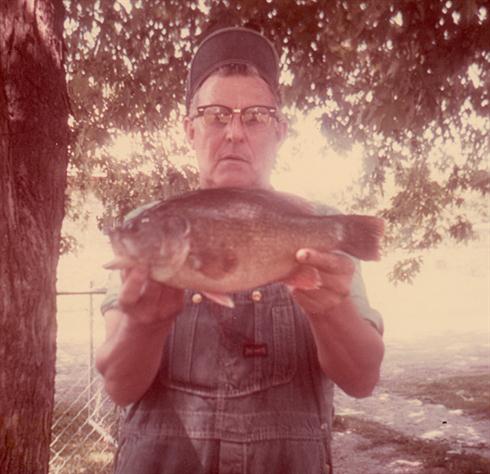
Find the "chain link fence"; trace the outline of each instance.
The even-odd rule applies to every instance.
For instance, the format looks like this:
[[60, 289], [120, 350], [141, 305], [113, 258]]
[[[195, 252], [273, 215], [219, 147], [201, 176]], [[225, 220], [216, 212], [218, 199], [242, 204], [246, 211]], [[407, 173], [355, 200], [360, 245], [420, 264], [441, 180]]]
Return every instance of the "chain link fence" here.
[[58, 337], [55, 406], [52, 428], [50, 474], [108, 474], [113, 472], [112, 468], [118, 425], [118, 410], [104, 392], [102, 379], [95, 369], [94, 358], [94, 351], [103, 336], [103, 320], [98, 310], [104, 289], [92, 289], [85, 292], [58, 292]]

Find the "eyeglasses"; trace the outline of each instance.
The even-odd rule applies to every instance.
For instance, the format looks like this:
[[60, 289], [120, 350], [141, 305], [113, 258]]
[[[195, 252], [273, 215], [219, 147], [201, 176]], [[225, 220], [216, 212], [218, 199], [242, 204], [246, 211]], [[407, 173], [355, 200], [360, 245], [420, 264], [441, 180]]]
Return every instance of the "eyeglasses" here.
[[273, 118], [279, 122], [278, 110], [274, 107], [255, 105], [247, 107], [242, 109], [238, 108], [232, 108], [222, 105], [206, 105], [197, 107], [197, 112], [191, 119], [202, 117], [206, 125], [215, 126], [223, 126], [230, 123], [234, 114], [239, 114], [241, 119], [242, 124], [249, 126], [266, 126], [270, 124]]

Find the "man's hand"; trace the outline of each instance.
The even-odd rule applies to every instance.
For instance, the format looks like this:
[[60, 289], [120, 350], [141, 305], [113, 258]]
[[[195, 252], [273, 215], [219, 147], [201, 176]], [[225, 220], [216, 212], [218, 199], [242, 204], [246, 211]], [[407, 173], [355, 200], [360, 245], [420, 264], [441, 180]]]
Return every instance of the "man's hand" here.
[[169, 320], [176, 316], [183, 308], [183, 290], [172, 288], [162, 284], [155, 282], [149, 278], [149, 269], [146, 267], [139, 266], [123, 271], [122, 277], [123, 281], [118, 300], [120, 308], [129, 318], [132, 322], [146, 324], [151, 324]]
[[296, 300], [306, 312], [316, 344], [319, 363], [324, 373], [349, 395], [356, 397], [364, 397], [370, 395], [379, 378], [379, 372], [384, 350], [381, 336], [373, 326], [364, 319], [349, 296], [355, 271], [355, 263], [348, 257], [340, 254], [320, 252], [312, 249], [300, 249], [296, 256], [299, 263], [315, 268], [319, 275], [316, 288], [308, 289], [296, 289], [292, 292]]
[[153, 281], [149, 277], [149, 268], [137, 266], [122, 272], [123, 283], [119, 292], [118, 307], [108, 309], [105, 313], [106, 333], [106, 340], [96, 351], [96, 366], [104, 378], [106, 390], [115, 403], [124, 406], [140, 399], [153, 382], [160, 366], [165, 340], [171, 329], [174, 319], [183, 307], [183, 290], [171, 288]]
[[296, 255], [298, 263], [306, 264], [317, 269], [320, 277], [319, 289], [295, 289], [293, 292], [294, 297], [304, 310], [311, 315], [321, 314], [328, 311], [337, 306], [345, 299], [349, 296], [354, 270], [354, 264], [349, 257], [339, 254], [320, 252], [313, 249], [299, 249]]

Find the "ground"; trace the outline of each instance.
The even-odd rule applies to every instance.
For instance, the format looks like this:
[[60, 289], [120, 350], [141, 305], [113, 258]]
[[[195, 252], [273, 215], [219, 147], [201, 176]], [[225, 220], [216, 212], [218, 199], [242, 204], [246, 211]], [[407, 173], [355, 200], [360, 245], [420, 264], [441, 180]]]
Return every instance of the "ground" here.
[[388, 341], [381, 381], [371, 397], [360, 400], [353, 399], [338, 391], [336, 397], [336, 416], [333, 446], [335, 474], [390, 474], [401, 473], [424, 474], [477, 474], [490, 473], [490, 411], [489, 332], [485, 334], [459, 334], [453, 333], [417, 340]]

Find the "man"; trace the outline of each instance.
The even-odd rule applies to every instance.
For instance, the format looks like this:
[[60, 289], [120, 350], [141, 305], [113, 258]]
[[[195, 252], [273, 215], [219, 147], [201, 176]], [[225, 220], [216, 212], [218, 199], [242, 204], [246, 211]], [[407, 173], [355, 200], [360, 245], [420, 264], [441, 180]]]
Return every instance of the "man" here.
[[[235, 309], [221, 307], [190, 289], [183, 291], [155, 283], [148, 278], [148, 268], [135, 267], [123, 275], [123, 283], [117, 295], [106, 299], [103, 308], [108, 336], [97, 352], [97, 366], [104, 378], [107, 391], [116, 403], [126, 407], [115, 471], [126, 474], [165, 473], [254, 473], [302, 474], [331, 472], [330, 448], [333, 384], [356, 398], [369, 395], [377, 382], [383, 354], [382, 323], [379, 315], [367, 303], [357, 264], [347, 256], [298, 248], [298, 262], [317, 267], [323, 283], [319, 289], [289, 291], [280, 283], [233, 295]], [[187, 137], [197, 156], [201, 188], [224, 187], [271, 188], [270, 178], [277, 152], [287, 133], [287, 126], [278, 109], [278, 58], [271, 43], [255, 31], [239, 28], [227, 28], [208, 36], [199, 47], [191, 64], [187, 87], [187, 115], [184, 125]]]

